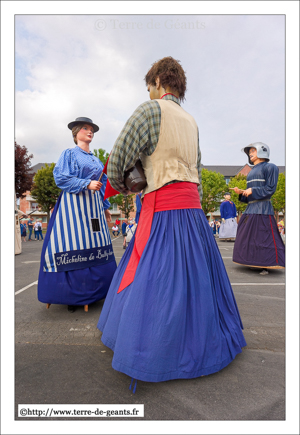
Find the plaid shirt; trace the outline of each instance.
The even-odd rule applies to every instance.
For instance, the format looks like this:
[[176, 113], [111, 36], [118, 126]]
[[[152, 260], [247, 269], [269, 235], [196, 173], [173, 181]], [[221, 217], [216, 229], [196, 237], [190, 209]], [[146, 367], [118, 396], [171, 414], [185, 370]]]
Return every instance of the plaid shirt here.
[[[159, 104], [156, 100], [150, 100], [143, 103], [139, 106], [128, 120], [125, 125], [115, 143], [109, 158], [109, 162], [107, 168], [107, 176], [113, 188], [126, 195], [129, 191], [124, 184], [124, 172], [134, 166], [141, 152], [149, 156], [155, 151], [159, 139], [161, 118], [161, 110]], [[198, 134], [198, 153], [197, 166], [200, 184], [198, 187], [200, 198], [202, 200], [201, 163], [201, 154], [199, 146], [199, 131]], [[162, 98], [165, 100], [171, 100], [180, 105], [178, 99], [172, 95], [167, 95]], [[177, 182], [175, 180], [170, 183]]]

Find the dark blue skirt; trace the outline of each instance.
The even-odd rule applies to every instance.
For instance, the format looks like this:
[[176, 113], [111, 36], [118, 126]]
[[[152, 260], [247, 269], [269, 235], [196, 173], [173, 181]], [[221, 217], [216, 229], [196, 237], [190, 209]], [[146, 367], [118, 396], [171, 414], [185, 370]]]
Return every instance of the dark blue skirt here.
[[243, 214], [239, 222], [237, 232], [233, 254], [233, 262], [243, 265], [266, 268], [285, 268], [285, 246], [280, 235], [274, 216], [270, 215]]
[[150, 236], [139, 263], [133, 283], [117, 295], [117, 291], [131, 254], [134, 242], [133, 238], [123, 256], [113, 279], [97, 326], [103, 332], [102, 342], [114, 351], [112, 367], [117, 370], [133, 378], [150, 382], [157, 382], [180, 378], [193, 378], [219, 371], [230, 363], [246, 344], [242, 331], [243, 327], [234, 296], [218, 247], [203, 211], [199, 209], [188, 209], [158, 212], [154, 214]]
[[106, 297], [112, 279], [117, 267], [114, 256], [112, 261], [102, 265], [97, 265], [80, 269], [61, 272], [44, 272], [45, 255], [51, 233], [61, 202], [61, 195], [60, 195], [50, 219], [43, 245], [41, 256], [41, 261], [38, 282], [38, 300], [43, 303], [73, 305], [87, 305], [100, 300]]

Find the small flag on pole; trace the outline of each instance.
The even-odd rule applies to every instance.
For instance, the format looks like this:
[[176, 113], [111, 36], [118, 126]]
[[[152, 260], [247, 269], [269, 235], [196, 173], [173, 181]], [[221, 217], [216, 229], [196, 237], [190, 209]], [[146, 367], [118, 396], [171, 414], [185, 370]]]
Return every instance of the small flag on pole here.
[[[120, 193], [120, 192], [114, 189], [110, 184], [109, 180], [107, 178], [107, 182], [105, 191], [104, 200], [105, 200], [110, 197], [114, 196]], [[102, 173], [108, 174], [107, 173], [107, 167], [109, 159], [110, 158], [108, 158], [103, 169]]]

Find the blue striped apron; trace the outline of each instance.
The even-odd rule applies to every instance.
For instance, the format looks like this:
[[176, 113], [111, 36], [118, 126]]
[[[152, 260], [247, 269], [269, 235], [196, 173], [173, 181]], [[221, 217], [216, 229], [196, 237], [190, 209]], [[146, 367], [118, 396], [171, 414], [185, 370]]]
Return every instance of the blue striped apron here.
[[52, 226], [47, 246], [45, 250], [44, 264], [43, 268], [44, 272], [61, 272], [85, 268], [102, 264], [108, 263], [115, 260], [114, 256], [109, 232], [105, 217], [102, 200], [99, 192], [97, 190], [94, 195], [89, 189], [76, 194], [62, 192], [59, 206], [56, 212], [56, 215], [51, 217], [55, 219]]

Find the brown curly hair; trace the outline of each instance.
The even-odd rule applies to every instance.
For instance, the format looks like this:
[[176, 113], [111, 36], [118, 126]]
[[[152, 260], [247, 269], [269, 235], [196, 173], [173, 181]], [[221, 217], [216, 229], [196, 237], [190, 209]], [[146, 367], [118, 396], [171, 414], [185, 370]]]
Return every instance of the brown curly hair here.
[[164, 88], [169, 87], [175, 91], [177, 91], [179, 95], [179, 98], [182, 102], [185, 98], [186, 86], [186, 76], [184, 71], [179, 61], [169, 56], [170, 57], [165, 57], [158, 61], [154, 63], [150, 69], [147, 73], [144, 79], [147, 85], [155, 86], [156, 82], [155, 81], [158, 76], [161, 84]]

